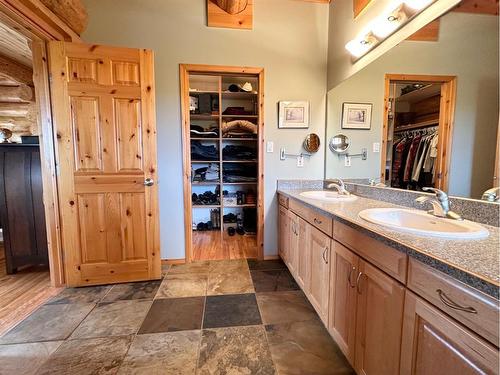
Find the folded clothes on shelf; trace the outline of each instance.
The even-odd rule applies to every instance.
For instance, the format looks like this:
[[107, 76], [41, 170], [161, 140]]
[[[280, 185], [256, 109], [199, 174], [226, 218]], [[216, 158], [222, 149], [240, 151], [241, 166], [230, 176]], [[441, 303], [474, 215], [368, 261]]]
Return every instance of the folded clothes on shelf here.
[[247, 120], [235, 120], [231, 121], [222, 121], [222, 132], [224, 136], [231, 136], [235, 137], [240, 136], [244, 137], [245, 136], [251, 136], [256, 135], [258, 130], [257, 125]]
[[214, 161], [219, 159], [219, 153], [217, 147], [214, 145], [204, 145], [199, 141], [191, 141], [191, 159], [193, 160]]
[[257, 180], [257, 170], [255, 165], [228, 163], [224, 165], [223, 170], [223, 181], [228, 183], [237, 182], [253, 182]]
[[222, 114], [225, 115], [252, 115], [253, 113], [252, 111], [248, 111], [243, 107], [227, 107], [223, 112]]
[[210, 127], [204, 127], [197, 125], [191, 124], [190, 129], [190, 133], [192, 137], [218, 137], [219, 132], [217, 124], [209, 126]]
[[214, 163], [210, 163], [207, 167], [203, 167], [192, 170], [192, 180], [196, 182], [218, 182], [220, 177], [219, 171], [219, 165]]
[[247, 146], [239, 145], [226, 145], [222, 151], [224, 160], [254, 160], [258, 157], [255, 149]]

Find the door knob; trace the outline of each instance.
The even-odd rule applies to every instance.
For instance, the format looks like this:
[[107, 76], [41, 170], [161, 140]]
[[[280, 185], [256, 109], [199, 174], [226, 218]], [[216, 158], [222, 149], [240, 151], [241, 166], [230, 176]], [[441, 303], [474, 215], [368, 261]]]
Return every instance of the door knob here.
[[153, 186], [154, 184], [154, 180], [151, 178], [146, 178], [144, 181], [144, 185], [147, 186]]

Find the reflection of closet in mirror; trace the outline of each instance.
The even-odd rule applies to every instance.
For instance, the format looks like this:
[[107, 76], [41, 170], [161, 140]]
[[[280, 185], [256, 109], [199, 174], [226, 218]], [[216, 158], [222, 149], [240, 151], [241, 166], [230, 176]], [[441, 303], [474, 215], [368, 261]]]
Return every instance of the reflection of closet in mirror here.
[[454, 105], [454, 77], [387, 75], [386, 80], [385, 108], [383, 142], [384, 149], [382, 155], [382, 180], [388, 186], [411, 190], [421, 190], [424, 186], [430, 186], [446, 190], [449, 163], [448, 150], [451, 143], [451, 129]]

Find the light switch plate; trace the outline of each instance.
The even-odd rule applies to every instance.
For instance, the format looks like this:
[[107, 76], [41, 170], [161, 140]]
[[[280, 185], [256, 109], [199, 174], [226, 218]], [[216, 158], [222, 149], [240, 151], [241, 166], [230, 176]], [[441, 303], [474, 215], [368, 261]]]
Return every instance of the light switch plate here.
[[380, 143], [378, 142], [374, 142], [373, 145], [373, 152], [375, 153], [379, 153], [380, 151]]
[[345, 156], [345, 167], [351, 167], [351, 157], [349, 156]]
[[274, 145], [273, 141], [267, 141], [266, 148], [267, 153], [273, 153], [274, 149]]
[[303, 167], [304, 165], [304, 156], [300, 155], [298, 156], [297, 157], [297, 167]]

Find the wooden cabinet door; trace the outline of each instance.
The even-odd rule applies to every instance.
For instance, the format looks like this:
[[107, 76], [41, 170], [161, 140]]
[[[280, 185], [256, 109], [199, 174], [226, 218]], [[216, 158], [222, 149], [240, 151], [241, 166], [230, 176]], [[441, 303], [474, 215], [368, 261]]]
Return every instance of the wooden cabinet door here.
[[401, 375], [424, 375], [438, 372], [440, 375], [498, 374], [499, 358], [499, 353], [497, 349], [434, 307], [410, 292], [406, 292], [401, 358]]
[[290, 211], [288, 211], [289, 229], [289, 250], [287, 255], [287, 259], [286, 263], [291, 273], [295, 276], [297, 273], [298, 253], [299, 239], [299, 219], [297, 215]]
[[325, 324], [326, 326], [328, 323], [328, 312], [330, 269], [329, 263], [330, 255], [330, 237], [314, 227], [309, 226], [309, 237], [308, 245], [311, 253], [310, 286], [308, 291], [310, 303], [315, 307], [318, 314]]
[[290, 241], [290, 231], [288, 210], [280, 205], [279, 208], [278, 227], [279, 225], [279, 239], [278, 237], [279, 242], [278, 247], [279, 245], [279, 255], [286, 264], [288, 260], [288, 256]]
[[311, 263], [311, 252], [309, 246], [309, 225], [306, 221], [299, 217], [298, 218], [298, 233], [297, 256], [297, 265], [296, 280], [301, 288], [305, 291], [309, 291], [310, 287]]
[[153, 58], [152, 52], [144, 49], [119, 48], [79, 43], [49, 42], [49, 63], [51, 75], [51, 91], [54, 127], [57, 135], [57, 152], [60, 170], [58, 180], [66, 281], [68, 286], [75, 286], [155, 279], [161, 278], [158, 218], [156, 142]]
[[400, 353], [405, 288], [396, 281], [360, 258], [359, 263], [359, 273], [357, 279], [357, 297], [355, 367], [357, 374], [365, 374], [369, 375], [382, 374], [387, 375], [398, 374]]
[[355, 340], [356, 312], [356, 278], [358, 274], [358, 267], [359, 257], [338, 242], [332, 240], [331, 249], [331, 256], [330, 295], [329, 318], [329, 331], [350, 363], [354, 366]]

